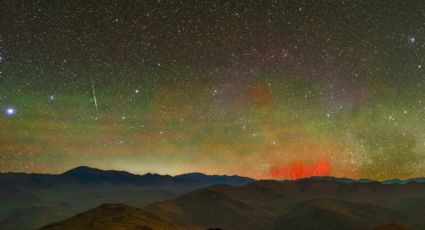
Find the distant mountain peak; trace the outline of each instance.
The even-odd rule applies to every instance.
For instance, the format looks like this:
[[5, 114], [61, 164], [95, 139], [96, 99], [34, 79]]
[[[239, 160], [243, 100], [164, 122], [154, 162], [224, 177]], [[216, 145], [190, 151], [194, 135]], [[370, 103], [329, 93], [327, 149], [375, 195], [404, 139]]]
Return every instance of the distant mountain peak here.
[[193, 172], [189, 173], [186, 173], [178, 175], [179, 176], [186, 176], [190, 175], [203, 176], [208, 176], [206, 174], [199, 172]]
[[78, 167], [71, 169], [61, 174], [64, 175], [76, 174], [85, 173], [102, 172], [105, 171], [100, 169], [90, 167], [88, 166], [78, 166]]
[[129, 173], [124, 171], [106, 170], [99, 169], [93, 168], [86, 166], [80, 166], [65, 172], [59, 175], [60, 177], [73, 180], [74, 182], [83, 183], [112, 183], [116, 184], [127, 183], [133, 184], [138, 182], [142, 176]]
[[106, 175], [110, 175], [114, 174], [119, 175], [117, 174], [132, 176], [139, 176], [141, 175], [136, 175], [125, 171], [111, 170], [105, 170], [91, 167], [87, 166], [78, 166], [78, 167], [71, 169], [61, 174], [62, 175], [71, 175], [75, 176], [90, 175], [102, 175], [102, 174]]

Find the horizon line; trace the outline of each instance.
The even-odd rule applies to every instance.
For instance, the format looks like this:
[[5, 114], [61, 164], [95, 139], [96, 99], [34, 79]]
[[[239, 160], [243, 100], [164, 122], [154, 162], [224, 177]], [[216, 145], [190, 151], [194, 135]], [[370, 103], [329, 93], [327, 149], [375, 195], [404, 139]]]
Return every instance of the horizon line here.
[[136, 173], [124, 170], [116, 169], [109, 169], [93, 167], [85, 165], [81, 165], [79, 166], [73, 167], [59, 173], [32, 172], [14, 171], [0, 171], [0, 174], [26, 174], [30, 175], [34, 174], [45, 175], [61, 175], [73, 170], [80, 168], [88, 168], [102, 171], [106, 171], [123, 172], [138, 176], [142, 176], [150, 174], [164, 176], [175, 177], [190, 174], [197, 174], [195, 173], [202, 174], [208, 176], [227, 176], [229, 177], [234, 176], [251, 179], [257, 181], [265, 181], [269, 180], [276, 181], [294, 181], [306, 179], [317, 178], [326, 178], [345, 179], [357, 181], [367, 180], [377, 182], [383, 182], [395, 180], [403, 181], [407, 181], [417, 179], [425, 178], [425, 176], [421, 177], [410, 177], [402, 179], [403, 178], [372, 179], [374, 178], [359, 177], [355, 178], [351, 177], [340, 177], [329, 175], [315, 175], [306, 177], [294, 178], [256, 178], [235, 174], [232, 175], [228, 174], [208, 174], [203, 172], [197, 171], [193, 171], [185, 172], [178, 174], [163, 174], [155, 172]]

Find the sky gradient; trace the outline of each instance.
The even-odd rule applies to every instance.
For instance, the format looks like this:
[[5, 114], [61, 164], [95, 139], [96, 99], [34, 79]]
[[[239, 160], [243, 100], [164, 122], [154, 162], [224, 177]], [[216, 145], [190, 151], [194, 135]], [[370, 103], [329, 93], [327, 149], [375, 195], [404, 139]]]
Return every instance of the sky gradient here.
[[0, 171], [58, 173], [80, 165], [142, 173], [177, 174], [196, 171], [212, 174], [235, 174], [257, 178], [295, 178], [317, 175], [378, 179], [420, 177], [425, 175], [425, 5], [417, 1], [195, 1], [7, 1], [2, 8], [0, 39]]

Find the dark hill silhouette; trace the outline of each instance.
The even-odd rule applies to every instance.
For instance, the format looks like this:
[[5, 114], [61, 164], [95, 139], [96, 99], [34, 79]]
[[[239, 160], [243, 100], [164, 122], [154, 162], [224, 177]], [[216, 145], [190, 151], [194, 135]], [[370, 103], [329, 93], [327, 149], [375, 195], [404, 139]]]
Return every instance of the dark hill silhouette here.
[[81, 230], [95, 229], [110, 230], [122, 229], [129, 230], [182, 230], [188, 228], [182, 228], [167, 222], [153, 215], [136, 208], [121, 204], [105, 204], [63, 221], [43, 227], [44, 230], [72, 230], [76, 229]]
[[124, 171], [108, 170], [103, 170], [92, 168], [85, 166], [81, 166], [70, 170], [60, 175], [59, 176], [61, 181], [71, 181], [75, 183], [86, 184], [100, 184], [104, 183], [115, 184], [147, 185], [163, 185], [169, 183], [184, 183], [185, 181], [181, 180], [177, 180], [171, 176], [167, 175], [163, 175], [155, 174], [148, 173], [143, 175], [137, 175], [129, 173]]
[[7, 173], [0, 173], [0, 188], [20, 187], [29, 188], [43, 188], [55, 186], [62, 186], [94, 185], [105, 184], [124, 185], [122, 184], [139, 186], [160, 187], [172, 186], [174, 188], [192, 186], [196, 187], [222, 183], [226, 184], [239, 185], [254, 181], [253, 179], [245, 177], [235, 176], [227, 176], [207, 175], [200, 173], [192, 173], [175, 176], [163, 175], [149, 173], [141, 175], [132, 174], [124, 171], [108, 170], [103, 170], [92, 168], [85, 166], [81, 166], [58, 175], [46, 174]]
[[52, 220], [60, 220], [68, 217], [76, 213], [70, 205], [65, 203], [61, 203], [57, 204], [46, 204], [22, 208], [16, 211], [0, 222], [1, 230], [14, 229], [35, 229], [35, 227], [44, 226]]
[[246, 177], [243, 177], [235, 175], [231, 176], [221, 175], [208, 175], [201, 173], [187, 173], [189, 174], [184, 174], [176, 176], [175, 177], [175, 178], [180, 179], [192, 181], [201, 181], [205, 183], [206, 182], [212, 184], [225, 184], [238, 185], [245, 184], [249, 182], [253, 182], [254, 180], [250, 178]]
[[390, 223], [394, 222], [403, 226], [413, 226], [413, 229], [425, 229], [425, 219], [420, 215], [423, 215], [425, 184], [414, 182], [403, 184], [386, 184], [375, 182], [341, 182], [337, 179], [327, 178], [323, 180], [314, 178], [294, 181], [260, 181], [251, 183], [238, 187], [227, 185], [217, 185], [197, 190], [172, 200], [164, 201], [151, 204], [144, 209], [166, 220], [171, 220], [178, 224], [203, 228], [244, 229], [248, 230], [275, 229], [371, 229], [377, 226], [384, 226]]
[[372, 229], [374, 230], [409, 230], [413, 229], [406, 226], [400, 225], [401, 224], [390, 223], [392, 224], [386, 224], [388, 225], [379, 226]]
[[391, 210], [366, 203], [355, 203], [342, 200], [324, 198], [320, 199], [315, 198], [298, 204], [282, 217], [274, 229], [286, 229], [284, 228], [304, 230], [305, 229], [324, 229], [333, 230], [344, 229], [348, 230], [363, 229], [367, 229], [378, 224], [385, 224], [394, 221], [402, 221], [402, 220], [397, 213]]

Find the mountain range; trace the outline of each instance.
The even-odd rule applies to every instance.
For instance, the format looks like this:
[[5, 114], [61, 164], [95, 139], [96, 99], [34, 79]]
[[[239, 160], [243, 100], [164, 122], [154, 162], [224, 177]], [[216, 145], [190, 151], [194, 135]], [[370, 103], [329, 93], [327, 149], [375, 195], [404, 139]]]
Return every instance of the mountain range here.
[[200, 173], [192, 173], [175, 176], [153, 174], [137, 175], [122, 171], [103, 170], [82, 166], [57, 175], [13, 173], [0, 173], [0, 229], [35, 229], [45, 226], [46, 229], [237, 229], [354, 229], [425, 229], [425, 220], [421, 217], [425, 216], [425, 184], [423, 178], [379, 182], [366, 179], [357, 180], [344, 178], [324, 177], [314, 177], [295, 180], [276, 181], [272, 180], [255, 180], [248, 177], [207, 175]]
[[223, 184], [240, 185], [255, 181], [248, 177], [231, 176], [207, 175], [200, 173], [192, 173], [175, 176], [152, 174], [137, 175], [122, 171], [103, 170], [82, 166], [57, 175], [43, 174], [9, 173], [0, 173], [0, 225], [0, 229], [34, 229], [56, 221], [70, 217], [81, 212], [105, 203], [119, 203], [142, 207], [153, 202], [173, 198], [196, 189], [216, 184]]
[[77, 186], [104, 185], [108, 184], [113, 185], [127, 185], [153, 187], [165, 187], [170, 186], [174, 189], [181, 187], [192, 186], [196, 187], [219, 183], [238, 185], [254, 181], [253, 179], [245, 177], [232, 176], [207, 175], [200, 173], [189, 173], [176, 176], [162, 175], [149, 173], [142, 175], [133, 174], [123, 171], [107, 170], [103, 170], [92, 168], [85, 166], [81, 166], [58, 175], [46, 174], [7, 173], [0, 173], [0, 188], [21, 187], [30, 188], [62, 187]]

